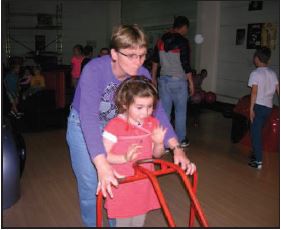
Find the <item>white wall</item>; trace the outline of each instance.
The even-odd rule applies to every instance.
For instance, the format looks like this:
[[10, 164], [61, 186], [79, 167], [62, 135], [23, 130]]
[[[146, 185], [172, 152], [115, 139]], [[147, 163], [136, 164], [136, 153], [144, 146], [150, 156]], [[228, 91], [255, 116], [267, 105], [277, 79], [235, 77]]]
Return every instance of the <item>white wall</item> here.
[[[217, 67], [216, 86], [215, 91], [218, 95], [218, 100], [231, 103], [236, 103], [239, 98], [250, 93], [250, 89], [247, 86], [247, 84], [250, 72], [255, 68], [252, 61], [253, 59], [254, 49], [247, 49], [246, 46], [248, 24], [255, 23], [265, 23], [267, 22], [276, 23], [278, 28], [276, 46], [275, 50], [272, 50], [271, 67], [276, 71], [279, 77], [280, 69], [280, 64], [279, 53], [280, 47], [279, 14], [279, 1], [263, 1], [263, 9], [258, 11], [248, 11], [248, 7], [249, 1], [220, 1], [220, 29], [219, 36], [218, 59]], [[246, 35], [244, 43], [241, 45], [235, 45], [236, 37], [236, 30], [241, 28], [246, 30]], [[207, 55], [211, 56], [210, 54], [206, 53], [204, 54]]]
[[204, 43], [197, 45], [196, 60], [196, 68], [198, 72], [202, 69], [206, 69], [208, 72], [208, 76], [203, 82], [202, 88], [207, 91], [216, 91], [217, 78], [218, 52], [219, 43], [220, 27], [220, 1], [198, 1], [197, 24], [197, 33], [202, 34], [204, 38]]
[[[63, 64], [69, 64], [72, 53], [72, 47], [78, 43], [85, 45], [87, 41], [95, 41], [96, 47], [94, 51], [96, 56], [98, 51], [101, 47], [108, 46], [113, 26], [120, 24], [121, 16], [121, 1], [117, 0], [99, 1], [83, 0], [77, 1], [65, 0], [61, 0], [63, 7], [62, 19], [63, 27]], [[23, 1], [19, 0], [9, 0], [11, 11], [16, 12], [45, 13], [55, 13], [57, 1], [37, 0], [27, 0]], [[46, 35], [46, 44], [56, 38], [56, 31], [36, 30], [15, 30], [12, 34], [16, 39], [33, 49], [35, 48], [35, 42], [34, 35], [39, 34]], [[30, 17], [17, 16], [15, 17], [11, 17], [11, 22], [18, 26], [36, 26], [37, 20], [36, 16]], [[28, 50], [13, 42], [12, 45], [12, 55], [17, 55], [21, 56], [25, 55]], [[2, 20], [2, 55], [5, 50], [5, 39], [6, 35], [5, 24], [5, 17]], [[48, 51], [56, 51], [55, 44], [54, 44], [46, 49]], [[5, 14], [5, 5], [2, 3], [2, 8]]]
[[122, 0], [122, 23], [129, 24], [136, 23], [143, 26], [150, 40], [150, 47], [154, 44], [157, 39], [166, 29], [171, 27], [173, 23], [174, 16], [178, 16], [180, 15], [185, 16], [189, 19], [190, 23], [188, 38], [190, 42], [191, 48], [191, 65], [195, 67], [195, 61], [196, 47], [193, 39], [195, 34], [196, 28], [197, 1], [175, 0], [171, 1], [155, 0]]

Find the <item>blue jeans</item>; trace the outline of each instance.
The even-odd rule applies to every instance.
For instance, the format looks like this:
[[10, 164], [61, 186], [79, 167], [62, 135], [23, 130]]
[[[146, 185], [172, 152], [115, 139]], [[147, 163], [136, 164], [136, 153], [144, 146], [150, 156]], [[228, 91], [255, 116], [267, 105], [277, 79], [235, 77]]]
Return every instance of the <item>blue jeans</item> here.
[[262, 129], [265, 123], [271, 112], [272, 108], [256, 104], [255, 103], [254, 108], [255, 116], [252, 124], [251, 125], [251, 138], [253, 151], [255, 155], [257, 161], [262, 161]]
[[[81, 129], [79, 115], [76, 110], [72, 108], [69, 115], [68, 119], [67, 134], [66, 138], [69, 147], [72, 166], [72, 168], [76, 177], [78, 189], [80, 206], [82, 221], [86, 227], [96, 227], [96, 191], [98, 182], [96, 169], [93, 164], [91, 160], [90, 155], [87, 149], [83, 134]], [[116, 219], [110, 219], [109, 223], [111, 227], [114, 227], [116, 223]]]
[[76, 177], [78, 189], [80, 205], [82, 221], [86, 227], [96, 227], [96, 201], [97, 177], [96, 169], [91, 161], [86, 145], [83, 134], [81, 129], [79, 115], [76, 110], [72, 108], [70, 114], [68, 118], [67, 135], [66, 137], [70, 152], [71, 161], [73, 170]]
[[181, 79], [168, 76], [160, 76], [158, 79], [158, 84], [159, 96], [162, 103], [164, 109], [170, 121], [172, 106], [174, 103], [175, 113], [175, 131], [178, 137], [179, 141], [183, 141], [186, 137], [187, 127], [187, 112], [188, 90], [188, 85], [186, 79]]

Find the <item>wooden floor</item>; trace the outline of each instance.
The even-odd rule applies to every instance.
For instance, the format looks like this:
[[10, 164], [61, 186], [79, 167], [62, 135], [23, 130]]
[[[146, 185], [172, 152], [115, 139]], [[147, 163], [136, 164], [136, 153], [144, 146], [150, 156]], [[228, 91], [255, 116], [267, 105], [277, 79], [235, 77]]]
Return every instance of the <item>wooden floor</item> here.
[[[199, 176], [198, 193], [199, 200], [211, 227], [280, 227], [280, 208], [279, 204], [280, 194], [280, 166], [279, 153], [265, 153], [264, 166], [261, 172], [247, 166], [249, 150], [243, 146], [230, 143], [231, 119], [226, 119], [219, 113], [206, 110], [201, 116], [201, 125], [197, 128], [189, 126], [189, 134], [191, 145], [187, 150], [189, 158], [197, 164]], [[24, 134], [27, 146], [27, 154], [26, 167], [21, 182], [21, 199], [10, 208], [2, 211], [2, 227], [83, 227], [80, 217], [75, 178], [72, 172], [65, 137], [65, 129], [45, 132]], [[169, 175], [159, 178], [167, 201], [176, 221], [178, 227], [187, 227], [189, 199], [177, 175]], [[168, 227], [161, 211], [159, 210], [148, 214], [145, 225], [147, 227]], [[171, 160], [171, 156], [165, 155], [164, 159]]]

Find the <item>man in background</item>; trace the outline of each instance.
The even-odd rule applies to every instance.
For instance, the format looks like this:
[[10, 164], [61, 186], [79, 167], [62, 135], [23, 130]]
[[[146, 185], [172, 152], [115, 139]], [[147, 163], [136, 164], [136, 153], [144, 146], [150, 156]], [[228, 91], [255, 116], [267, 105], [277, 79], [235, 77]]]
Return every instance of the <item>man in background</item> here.
[[[183, 16], [179, 16], [174, 19], [173, 28], [164, 34], [158, 41], [154, 49], [152, 69], [152, 79], [154, 84], [158, 86], [159, 96], [169, 119], [170, 119], [172, 107], [174, 104], [175, 112], [175, 129], [182, 148], [189, 146], [189, 142], [187, 138], [187, 105], [188, 97], [193, 95], [194, 89], [190, 64], [190, 48], [188, 39], [185, 38], [188, 32], [189, 26], [189, 20]], [[157, 74], [158, 64], [161, 68], [160, 75], [157, 82]], [[189, 87], [190, 92], [187, 91]]]

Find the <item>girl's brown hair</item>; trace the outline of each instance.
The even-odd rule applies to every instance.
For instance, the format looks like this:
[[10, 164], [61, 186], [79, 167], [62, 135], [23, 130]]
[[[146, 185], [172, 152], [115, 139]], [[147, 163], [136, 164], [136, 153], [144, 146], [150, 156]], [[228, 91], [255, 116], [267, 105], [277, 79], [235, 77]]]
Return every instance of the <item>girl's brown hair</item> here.
[[118, 51], [121, 49], [132, 48], [147, 48], [148, 44], [147, 42], [147, 38], [144, 32], [137, 24], [132, 24], [134, 25], [121, 25], [115, 28], [113, 31], [111, 39], [111, 43], [110, 48], [115, 50]]
[[131, 76], [120, 84], [115, 94], [115, 104], [118, 110], [118, 113], [122, 113], [126, 112], [126, 111], [130, 105], [134, 103], [134, 97], [153, 97], [153, 108], [155, 109], [158, 99], [158, 93], [156, 88], [150, 80], [144, 76]]

